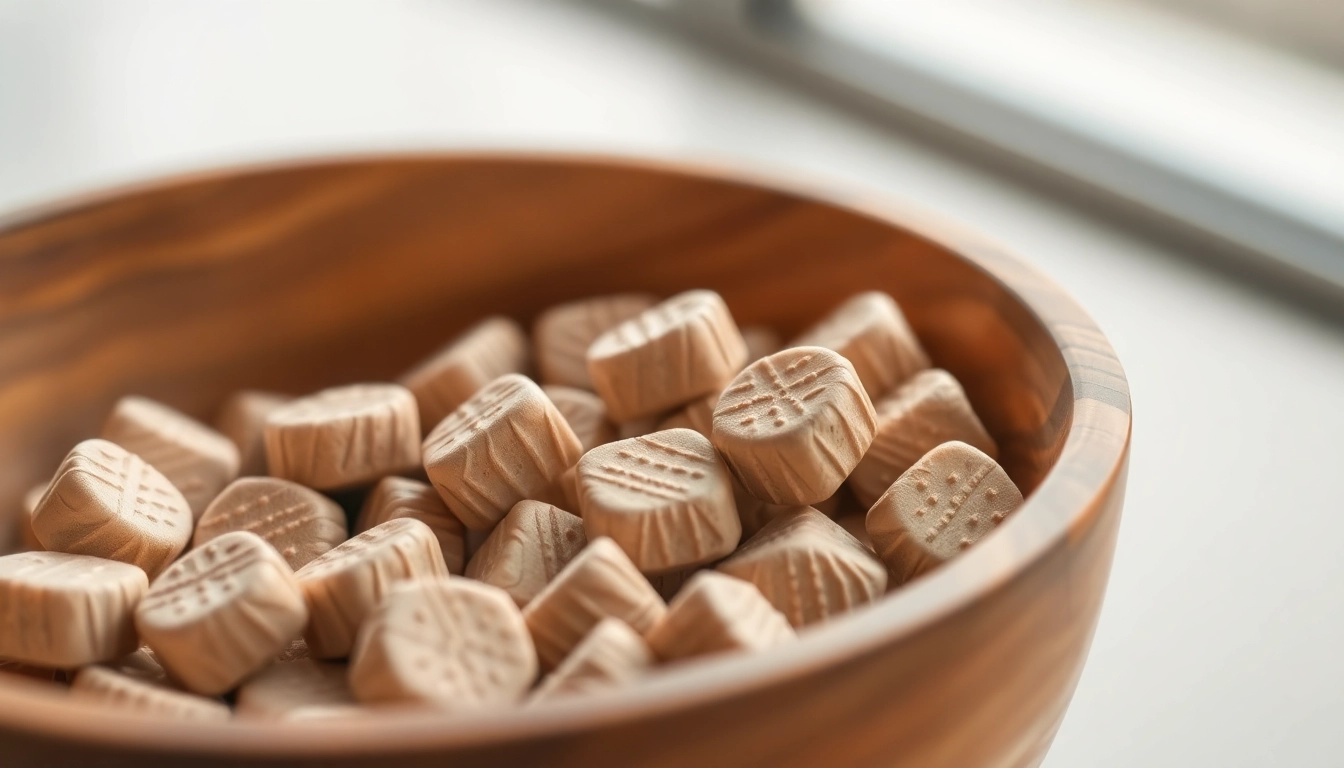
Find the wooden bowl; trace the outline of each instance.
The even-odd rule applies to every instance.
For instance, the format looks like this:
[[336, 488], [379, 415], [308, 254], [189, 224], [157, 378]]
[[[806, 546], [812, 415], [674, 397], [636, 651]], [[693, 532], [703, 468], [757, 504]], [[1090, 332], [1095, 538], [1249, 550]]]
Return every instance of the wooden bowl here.
[[451, 718], [419, 714], [285, 725], [166, 723], [69, 700], [55, 687], [15, 677], [0, 681], [0, 754], [5, 764], [408, 766], [785, 765], [1029, 766], [1040, 761], [1065, 711], [1090, 644], [1115, 546], [1129, 451], [1130, 407], [1126, 379], [1107, 341], [1076, 303], [1038, 274], [992, 247], [910, 215], [831, 200], [719, 172], [641, 162], [566, 157], [431, 155], [343, 160], [211, 173], [121, 191], [0, 220], [0, 507], [8, 522], [24, 489], [46, 478], [72, 443], [93, 433], [117, 396], [141, 392], [206, 418], [228, 392], [243, 386], [302, 392], [341, 382], [388, 379], [484, 313], [504, 312], [526, 321], [551, 303], [594, 293], [638, 289], [667, 294], [698, 286], [721, 291], [741, 324], [768, 323], [790, 335], [854, 292], [881, 288], [897, 298], [936, 364], [956, 374], [1001, 447], [1004, 467], [1029, 496], [1023, 509], [967, 554], [872, 606], [805, 633], [798, 642], [760, 655], [706, 660], [605, 697]]

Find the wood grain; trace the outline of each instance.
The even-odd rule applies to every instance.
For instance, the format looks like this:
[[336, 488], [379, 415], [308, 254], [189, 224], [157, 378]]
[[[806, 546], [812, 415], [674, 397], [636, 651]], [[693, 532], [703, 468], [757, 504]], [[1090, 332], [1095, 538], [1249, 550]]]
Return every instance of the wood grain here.
[[9, 766], [54, 764], [375, 766], [491, 766], [509, 762], [586, 766], [620, 757], [625, 764], [1028, 766], [1038, 764], [1065, 711], [1092, 638], [1118, 530], [1130, 435], [1129, 390], [1115, 353], [1084, 311], [1050, 282], [995, 247], [922, 215], [853, 200], [841, 205], [775, 183], [709, 169], [589, 158], [437, 155], [359, 159], [211, 173], [76, 201], [0, 220], [0, 513], [13, 513], [25, 488], [47, 479], [71, 444], [91, 434], [116, 398], [134, 391], [200, 418], [241, 387], [301, 393], [336, 384], [393, 377], [480, 317], [499, 312], [526, 324], [549, 305], [598, 293], [646, 291], [665, 297], [697, 286], [717, 290], [741, 325], [764, 324], [791, 338], [861, 289], [885, 290], [895, 297], [934, 365], [955, 374], [1000, 449], [1001, 465], [1029, 498], [1012, 519], [963, 556], [872, 607], [816, 628], [770, 652], [698, 663], [592, 700], [545, 702], [525, 710], [464, 716], [449, 726], [434, 716], [294, 724], [162, 725], [60, 697], [21, 677], [0, 681], [0, 745]]

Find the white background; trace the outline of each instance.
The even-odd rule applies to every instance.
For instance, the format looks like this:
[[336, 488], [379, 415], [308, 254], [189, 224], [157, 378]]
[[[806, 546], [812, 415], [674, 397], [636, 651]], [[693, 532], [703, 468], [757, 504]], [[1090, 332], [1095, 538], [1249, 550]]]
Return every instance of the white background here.
[[1319, 766], [1344, 764], [1343, 543], [1344, 333], [1176, 257], [1170, 250], [908, 136], [700, 50], [582, 4], [530, 2], [152, 2], [0, 2], [0, 212], [97, 186], [221, 163], [352, 149], [448, 147], [546, 147], [719, 159], [801, 174], [923, 207], [974, 227], [1034, 262], [1074, 294], [1107, 332], [1127, 370], [1134, 397], [1135, 431], [1128, 500], [1111, 584], [1088, 667], [1046, 766]]

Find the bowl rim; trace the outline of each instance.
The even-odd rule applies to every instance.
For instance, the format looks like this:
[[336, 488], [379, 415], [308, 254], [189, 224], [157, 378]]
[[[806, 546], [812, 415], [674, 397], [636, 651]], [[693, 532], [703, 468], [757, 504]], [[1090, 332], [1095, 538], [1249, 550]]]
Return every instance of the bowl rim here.
[[[127, 197], [237, 177], [385, 163], [487, 162], [601, 167], [691, 178], [762, 190], [844, 210], [921, 238], [959, 257], [1002, 286], [1046, 329], [1064, 357], [1074, 398], [1071, 419], [1059, 457], [1018, 512], [989, 539], [947, 565], [872, 604], [801, 633], [797, 641], [760, 654], [705, 659], [596, 698], [554, 700], [524, 707], [453, 715], [407, 711], [345, 719], [278, 723], [240, 718], [224, 723], [175, 722], [169, 729], [159, 720], [69, 698], [36, 681], [0, 679], [0, 730], [19, 730], [50, 738], [147, 751], [208, 752], [221, 755], [315, 756], [407, 752], [469, 747], [589, 730], [745, 694], [845, 661], [914, 633], [971, 605], [1025, 571], [1055, 547], [1087, 530], [1102, 497], [1122, 475], [1129, 451], [1132, 423], [1128, 383], [1108, 341], [1085, 311], [1059, 287], [1018, 258], [962, 225], [903, 202], [793, 175], [728, 163], [679, 158], [576, 152], [495, 150], [344, 153], [220, 166], [86, 192], [0, 214], [0, 234]], [[1104, 371], [1095, 367], [1098, 354], [1111, 361]]]

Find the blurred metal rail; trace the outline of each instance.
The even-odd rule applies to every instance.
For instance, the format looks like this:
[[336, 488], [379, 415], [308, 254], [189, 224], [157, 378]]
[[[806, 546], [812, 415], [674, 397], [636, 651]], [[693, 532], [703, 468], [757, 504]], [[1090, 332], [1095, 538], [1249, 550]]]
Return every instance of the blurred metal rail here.
[[[1229, 183], [1213, 169], [1164, 157], [1088, 132], [1015, 102], [1011, 95], [980, 87], [905, 57], [899, 45], [879, 51], [838, 36], [814, 23], [790, 0], [598, 0], [602, 5], [641, 9], [663, 26], [745, 55], [781, 74], [863, 99], [869, 105], [889, 105], [894, 113], [917, 115], [996, 148], [1230, 244], [1252, 256], [1256, 270], [1284, 279], [1333, 304], [1337, 296], [1344, 309], [1344, 220], [1283, 205], [1265, 205], [1265, 196]], [[1339, 126], [1339, 140], [1344, 143], [1344, 125]]]

